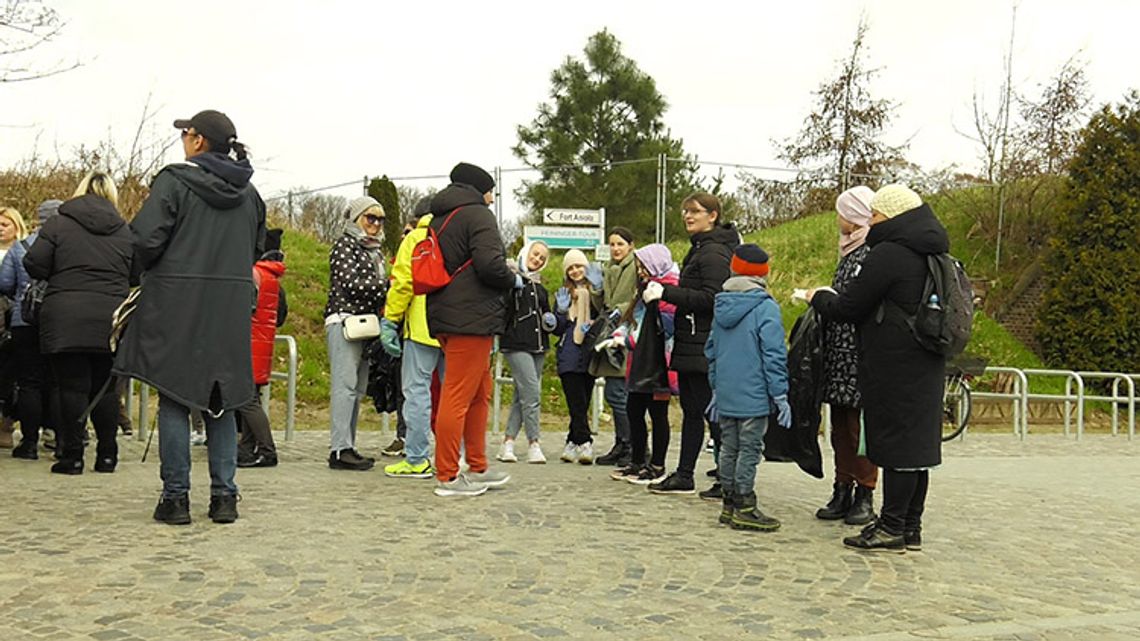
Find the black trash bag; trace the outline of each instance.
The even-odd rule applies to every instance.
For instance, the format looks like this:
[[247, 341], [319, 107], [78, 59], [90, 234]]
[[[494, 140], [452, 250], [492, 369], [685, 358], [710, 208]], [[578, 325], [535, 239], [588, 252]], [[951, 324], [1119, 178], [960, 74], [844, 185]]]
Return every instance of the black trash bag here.
[[660, 394], [670, 394], [667, 360], [665, 354], [666, 339], [657, 303], [646, 306], [646, 311], [637, 332], [637, 346], [633, 352], [626, 389], [630, 392]]
[[395, 411], [399, 408], [403, 400], [401, 382], [401, 359], [393, 357], [384, 351], [379, 340], [370, 340], [365, 348], [364, 355], [369, 364], [368, 384], [365, 393], [372, 399], [376, 411], [380, 413], [387, 413]]
[[[585, 337], [584, 344], [588, 344], [593, 348], [598, 342], [608, 339], [619, 326], [621, 314], [618, 310], [610, 310], [600, 315], [592, 324]], [[606, 363], [615, 368], [625, 371], [626, 350], [622, 347], [611, 347], [598, 351], [593, 351], [587, 371], [593, 376], [597, 377], [601, 367]]]
[[765, 441], [764, 459], [772, 461], [795, 462], [806, 473], [816, 478], [823, 479], [822, 458], [818, 440], [824, 389], [822, 325], [814, 309], [809, 308], [794, 324], [789, 341], [788, 363], [789, 383], [789, 401], [792, 411], [792, 427], [786, 430], [777, 424], [775, 411], [770, 415]]

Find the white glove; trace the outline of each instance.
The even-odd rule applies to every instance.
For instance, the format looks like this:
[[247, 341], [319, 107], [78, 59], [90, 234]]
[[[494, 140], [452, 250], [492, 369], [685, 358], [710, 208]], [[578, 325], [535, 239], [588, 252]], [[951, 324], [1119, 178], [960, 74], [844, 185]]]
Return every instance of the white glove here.
[[618, 340], [614, 338], [611, 338], [599, 341], [595, 344], [594, 348], [596, 352], [600, 352], [618, 344]]
[[655, 281], [650, 281], [646, 286], [642, 296], [644, 303], [650, 303], [661, 299], [663, 294], [664, 289], [662, 285]]

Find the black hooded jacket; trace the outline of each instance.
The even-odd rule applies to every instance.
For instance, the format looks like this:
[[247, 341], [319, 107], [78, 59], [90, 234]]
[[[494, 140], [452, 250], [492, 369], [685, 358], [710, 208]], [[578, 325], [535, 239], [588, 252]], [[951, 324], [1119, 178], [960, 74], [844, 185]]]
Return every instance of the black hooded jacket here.
[[145, 271], [137, 309], [128, 326], [116, 356], [114, 372], [148, 382], [166, 396], [190, 408], [218, 410], [240, 408], [254, 397], [250, 340], [251, 310], [255, 297], [251, 266], [263, 252], [265, 237], [265, 206], [257, 191], [249, 182], [253, 170], [246, 161], [234, 161], [222, 154], [206, 153], [164, 168], [154, 180], [149, 197], [133, 221], [135, 256]]
[[858, 273], [842, 293], [819, 292], [812, 298], [812, 306], [826, 318], [855, 323], [857, 327], [860, 358], [858, 379], [864, 404], [864, 419], [868, 458], [877, 465], [891, 469], [923, 468], [938, 465], [941, 460], [941, 419], [946, 359], [920, 347], [905, 321], [919, 306], [927, 273], [926, 256], [949, 251], [948, 234], [926, 204], [873, 226], [865, 241], [871, 249]]
[[45, 222], [39, 235], [24, 257], [24, 265], [30, 277], [49, 281], [39, 322], [40, 345], [42, 353], [81, 352], [108, 352], [112, 313], [129, 293], [132, 258], [132, 238], [129, 228], [111, 202], [97, 195], [87, 195], [62, 203], [58, 215]]
[[704, 347], [711, 329], [715, 295], [721, 291], [724, 283], [731, 275], [730, 265], [733, 251], [740, 243], [739, 232], [731, 225], [718, 225], [706, 232], [697, 233], [691, 236], [691, 248], [683, 260], [678, 285], [664, 285], [663, 300], [676, 305], [674, 342], [670, 368], [677, 372], [707, 373], [707, 361], [704, 354]]
[[[427, 313], [429, 329], [433, 336], [448, 334], [489, 336], [504, 332], [506, 308], [504, 294], [514, 286], [516, 274], [509, 268], [504, 257], [504, 248], [494, 215], [484, 204], [483, 197], [474, 187], [454, 182], [436, 195], [431, 202], [432, 219], [430, 225], [436, 231], [447, 270], [453, 277], [449, 285], [427, 296]], [[459, 209], [442, 234], [440, 229], [450, 213]], [[460, 272], [455, 272], [470, 258], [471, 264]]]

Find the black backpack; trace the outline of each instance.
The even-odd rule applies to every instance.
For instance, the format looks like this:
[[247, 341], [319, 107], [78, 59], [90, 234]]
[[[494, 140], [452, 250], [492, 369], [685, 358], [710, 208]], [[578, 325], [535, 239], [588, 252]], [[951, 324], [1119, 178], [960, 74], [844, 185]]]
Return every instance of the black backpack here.
[[[29, 285], [23, 294], [20, 301], [21, 309], [21, 316], [24, 322], [30, 325], [38, 325], [40, 312], [47, 292], [48, 284], [47, 280], [32, 279]], [[31, 248], [25, 240], [20, 240], [26, 252]]]
[[926, 256], [928, 270], [920, 306], [915, 315], [907, 320], [918, 343], [928, 351], [951, 358], [961, 353], [971, 338], [974, 309], [974, 295], [972, 285], [960, 261], [945, 253]]

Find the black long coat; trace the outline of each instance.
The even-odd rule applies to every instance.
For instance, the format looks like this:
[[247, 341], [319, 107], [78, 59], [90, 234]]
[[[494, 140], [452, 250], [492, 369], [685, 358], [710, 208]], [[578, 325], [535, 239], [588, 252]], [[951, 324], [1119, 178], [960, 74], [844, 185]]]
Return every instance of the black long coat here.
[[683, 260], [678, 285], [664, 285], [663, 300], [676, 305], [674, 342], [670, 367], [673, 371], [705, 373], [709, 370], [704, 353], [704, 347], [711, 329], [715, 295], [721, 291], [724, 283], [731, 275], [730, 265], [733, 251], [741, 243], [737, 230], [731, 224], [715, 226], [712, 230], [695, 234], [690, 238], [691, 248]]
[[128, 295], [132, 261], [132, 238], [129, 228], [111, 202], [97, 195], [86, 195], [61, 204], [58, 215], [46, 221], [35, 243], [31, 244], [24, 258], [25, 269], [32, 278], [45, 279], [49, 282], [39, 320], [40, 349], [45, 354], [72, 352], [108, 352], [112, 313]]
[[254, 397], [251, 351], [251, 313], [256, 300], [251, 267], [261, 254], [265, 236], [265, 205], [249, 181], [252, 171], [247, 162], [235, 162], [220, 154], [209, 153], [164, 168], [154, 180], [149, 197], [132, 222], [136, 255], [145, 271], [136, 312], [128, 325], [115, 359], [114, 373], [134, 377], [156, 387], [160, 393], [192, 409], [219, 411], [240, 408]]
[[[437, 337], [442, 334], [489, 336], [503, 333], [506, 323], [506, 306], [504, 294], [514, 287], [515, 275], [505, 261], [503, 244], [494, 215], [484, 204], [483, 197], [476, 189], [463, 184], [453, 183], [433, 197], [431, 204], [432, 220], [430, 225], [437, 233], [446, 268], [454, 277], [447, 286], [428, 295], [426, 307], [430, 333]], [[440, 230], [450, 213], [459, 209], [442, 234]], [[472, 264], [456, 274], [460, 266], [470, 258]]]
[[840, 296], [820, 291], [813, 297], [812, 306], [826, 318], [857, 323], [860, 354], [859, 380], [864, 406], [864, 420], [868, 458], [878, 466], [891, 469], [927, 468], [941, 463], [941, 415], [946, 359], [924, 349], [917, 343], [905, 321], [906, 314], [913, 314], [919, 306], [927, 271], [925, 255], [949, 251], [949, 240], [946, 232], [927, 204], [872, 227], [866, 242], [871, 248], [859, 273]]

